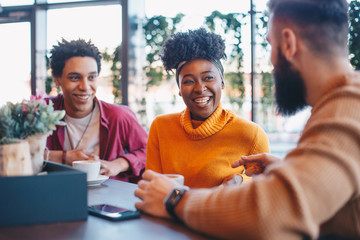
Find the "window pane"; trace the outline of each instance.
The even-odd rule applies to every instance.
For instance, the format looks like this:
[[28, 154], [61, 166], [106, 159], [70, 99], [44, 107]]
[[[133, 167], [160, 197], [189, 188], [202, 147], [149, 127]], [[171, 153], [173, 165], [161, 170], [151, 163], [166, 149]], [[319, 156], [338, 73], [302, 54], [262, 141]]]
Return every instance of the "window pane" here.
[[3, 0], [0, 2], [1, 4], [1, 6], [17, 6], [26, 5], [30, 5], [34, 4], [34, 0], [15, 0], [17, 1], [11, 0]]
[[69, 2], [76, 2], [89, 1], [87, 0], [47, 0], [48, 3], [54, 3]]
[[1, 68], [0, 75], [1, 82], [0, 83], [0, 105], [4, 105], [7, 101], [18, 102], [25, 98], [29, 98], [31, 94], [30, 82], [31, 74], [31, 60], [30, 27], [30, 23], [18, 23], [0, 24], [0, 30], [1, 34], [0, 43], [0, 64]]
[[[86, 41], [90, 40], [98, 47], [101, 52], [107, 51], [109, 53], [113, 53], [116, 47], [120, 45], [122, 40], [121, 13], [121, 5], [105, 5], [107, 6], [85, 7], [79, 7], [73, 8], [48, 10], [47, 40], [48, 44], [47, 49], [49, 50], [63, 38], [67, 40], [85, 39]], [[99, 86], [97, 92], [99, 99], [110, 102], [113, 102], [114, 98], [112, 91], [113, 87], [110, 68], [111, 66], [107, 63], [103, 62], [99, 80]]]

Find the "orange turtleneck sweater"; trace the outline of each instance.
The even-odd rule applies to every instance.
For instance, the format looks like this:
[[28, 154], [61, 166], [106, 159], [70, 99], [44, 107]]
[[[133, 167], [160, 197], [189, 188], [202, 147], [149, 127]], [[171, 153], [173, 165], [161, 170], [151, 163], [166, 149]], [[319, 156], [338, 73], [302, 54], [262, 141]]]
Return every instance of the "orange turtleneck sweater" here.
[[250, 178], [242, 174], [243, 170], [243, 166], [235, 169], [231, 167], [231, 163], [238, 159], [242, 156], [266, 152], [269, 152], [269, 144], [268, 139], [264, 131], [256, 124], [238, 117], [234, 113], [229, 110], [223, 109], [220, 104], [216, 111], [206, 121], [199, 121], [191, 120], [190, 111], [186, 109], [180, 113], [164, 115], [156, 118], [153, 122], [150, 129], [147, 146], [147, 154], [146, 169], [150, 169], [160, 173], [175, 173], [184, 175], [185, 179], [185, 185], [193, 188], [202, 187], [212, 187], [220, 185], [226, 177], [237, 174], [242, 176], [244, 182]]

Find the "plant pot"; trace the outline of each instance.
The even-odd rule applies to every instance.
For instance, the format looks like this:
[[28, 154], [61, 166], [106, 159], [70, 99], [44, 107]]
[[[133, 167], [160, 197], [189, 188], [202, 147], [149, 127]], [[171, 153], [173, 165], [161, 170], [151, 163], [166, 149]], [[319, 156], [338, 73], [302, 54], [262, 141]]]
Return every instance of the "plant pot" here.
[[5, 176], [16, 176], [33, 175], [33, 169], [30, 154], [30, 147], [28, 141], [17, 141], [19, 142], [8, 144], [0, 145], [0, 175]]
[[30, 153], [33, 170], [34, 174], [36, 174], [42, 171], [44, 160], [44, 149], [45, 151], [47, 137], [52, 133], [50, 132], [46, 132], [48, 133], [40, 133], [32, 135], [26, 138], [30, 146]]

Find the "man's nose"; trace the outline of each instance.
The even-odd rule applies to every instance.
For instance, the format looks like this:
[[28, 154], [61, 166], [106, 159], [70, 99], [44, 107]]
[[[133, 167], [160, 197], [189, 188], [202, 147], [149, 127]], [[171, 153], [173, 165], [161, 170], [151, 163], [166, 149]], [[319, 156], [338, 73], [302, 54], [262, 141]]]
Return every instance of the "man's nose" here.
[[80, 81], [79, 88], [82, 90], [86, 90], [90, 88], [90, 85], [88, 79], [84, 77], [82, 77]]

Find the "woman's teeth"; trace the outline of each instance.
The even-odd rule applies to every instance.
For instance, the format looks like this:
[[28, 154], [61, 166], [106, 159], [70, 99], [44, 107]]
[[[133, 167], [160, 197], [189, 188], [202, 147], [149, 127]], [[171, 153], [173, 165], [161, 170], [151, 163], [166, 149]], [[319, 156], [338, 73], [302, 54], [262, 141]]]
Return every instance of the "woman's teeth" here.
[[194, 100], [196, 103], [205, 103], [209, 101], [210, 97], [204, 97], [202, 98], [198, 98]]

